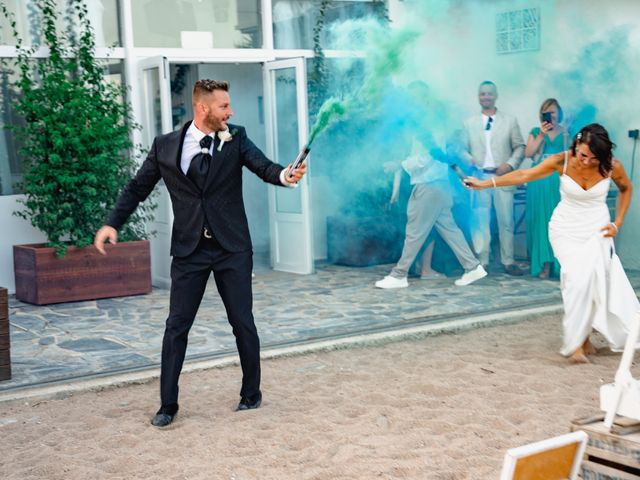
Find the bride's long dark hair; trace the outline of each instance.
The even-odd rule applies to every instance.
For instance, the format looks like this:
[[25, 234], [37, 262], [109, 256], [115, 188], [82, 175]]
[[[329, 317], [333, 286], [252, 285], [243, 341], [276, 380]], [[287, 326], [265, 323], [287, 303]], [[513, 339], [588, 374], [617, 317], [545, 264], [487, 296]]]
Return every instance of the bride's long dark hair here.
[[616, 145], [610, 139], [607, 130], [599, 124], [593, 123], [582, 128], [575, 136], [571, 148], [572, 154], [576, 156], [576, 148], [579, 143], [586, 144], [599, 162], [599, 172], [604, 177], [608, 176], [613, 167], [612, 163], [613, 159], [612, 152]]

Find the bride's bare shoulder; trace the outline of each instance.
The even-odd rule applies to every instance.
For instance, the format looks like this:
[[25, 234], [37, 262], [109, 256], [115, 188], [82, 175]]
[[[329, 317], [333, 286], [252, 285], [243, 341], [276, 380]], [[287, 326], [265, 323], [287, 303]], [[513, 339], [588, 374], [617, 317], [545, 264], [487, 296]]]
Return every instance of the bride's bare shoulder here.
[[547, 161], [550, 166], [559, 171], [563, 171], [564, 164], [565, 160], [565, 152], [560, 152], [549, 156], [546, 161]]

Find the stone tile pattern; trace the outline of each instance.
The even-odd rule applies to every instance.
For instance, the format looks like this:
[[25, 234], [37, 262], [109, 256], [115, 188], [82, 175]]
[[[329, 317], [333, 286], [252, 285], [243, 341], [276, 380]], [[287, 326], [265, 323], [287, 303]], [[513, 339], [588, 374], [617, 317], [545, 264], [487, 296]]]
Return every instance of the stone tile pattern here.
[[[543, 281], [526, 276], [514, 277], [492, 272], [487, 278], [467, 287], [456, 287], [451, 278], [429, 280], [411, 279], [409, 289], [379, 290], [372, 285], [390, 271], [390, 265], [356, 268], [327, 265], [318, 267], [316, 274], [303, 276], [269, 270], [257, 271], [254, 280], [254, 313], [263, 349], [377, 331], [382, 331], [483, 313], [505, 311], [561, 303], [558, 281]], [[11, 296], [9, 300], [13, 378], [0, 383], [0, 391], [27, 386], [159, 366], [162, 339], [168, 308], [169, 290], [155, 289], [146, 295], [38, 307], [20, 302]], [[209, 284], [189, 338], [187, 361], [236, 354], [235, 342], [213, 279]], [[635, 288], [640, 287], [640, 271], [629, 275]]]

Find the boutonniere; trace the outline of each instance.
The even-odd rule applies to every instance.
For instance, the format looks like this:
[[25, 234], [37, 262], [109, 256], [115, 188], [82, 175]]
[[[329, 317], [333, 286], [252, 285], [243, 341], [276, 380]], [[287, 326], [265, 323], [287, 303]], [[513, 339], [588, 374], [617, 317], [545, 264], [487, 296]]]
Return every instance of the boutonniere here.
[[218, 131], [217, 135], [220, 140], [220, 143], [217, 149], [220, 152], [222, 149], [225, 142], [229, 142], [232, 141], [233, 137], [237, 130], [235, 128], [231, 133], [228, 129], [223, 131]]

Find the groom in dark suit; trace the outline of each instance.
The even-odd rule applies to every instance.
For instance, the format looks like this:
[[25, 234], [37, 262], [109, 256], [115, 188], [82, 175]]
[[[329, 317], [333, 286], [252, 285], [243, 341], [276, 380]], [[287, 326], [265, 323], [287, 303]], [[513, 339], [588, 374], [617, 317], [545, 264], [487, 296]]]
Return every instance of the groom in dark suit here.
[[198, 80], [193, 90], [194, 119], [178, 131], [156, 137], [142, 166], [120, 195], [107, 223], [96, 234], [94, 244], [102, 254], [106, 254], [104, 247], [105, 241], [116, 242], [118, 230], [141, 202], [147, 198], [159, 180], [163, 179], [171, 197], [174, 219], [170, 252], [172, 256], [170, 304], [163, 341], [161, 371], [161, 407], [150, 423], [158, 427], [170, 425], [178, 410], [178, 381], [186, 351], [188, 334], [202, 299], [209, 276], [212, 272], [235, 336], [243, 374], [238, 410], [257, 409], [261, 404], [259, 340], [252, 312], [252, 246], [242, 196], [242, 166], [246, 167], [265, 181], [279, 186], [294, 186], [306, 172], [305, 164], [293, 171], [270, 161], [249, 139], [243, 127], [226, 123], [232, 115], [227, 83], [210, 80]]

